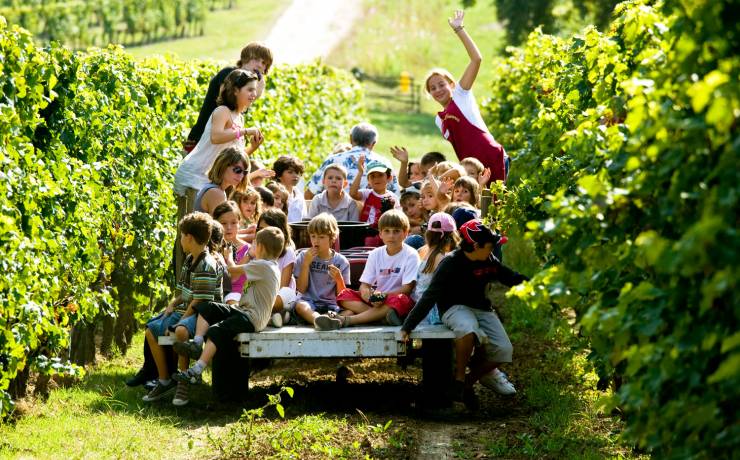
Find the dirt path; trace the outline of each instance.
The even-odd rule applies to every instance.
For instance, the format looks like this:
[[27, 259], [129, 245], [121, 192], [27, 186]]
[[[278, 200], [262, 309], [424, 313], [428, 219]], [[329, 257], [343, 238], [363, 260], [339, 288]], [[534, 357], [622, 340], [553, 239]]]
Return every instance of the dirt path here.
[[272, 50], [275, 57], [275, 63], [294, 64], [309, 62], [319, 57], [326, 57], [329, 53], [351, 30], [353, 23], [362, 15], [362, 0], [294, 0], [276, 22], [265, 41]]

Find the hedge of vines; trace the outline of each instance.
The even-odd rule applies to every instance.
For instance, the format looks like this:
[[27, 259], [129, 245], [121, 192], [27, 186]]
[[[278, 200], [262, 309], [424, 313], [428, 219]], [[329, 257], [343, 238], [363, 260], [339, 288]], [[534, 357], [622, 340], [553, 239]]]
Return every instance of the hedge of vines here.
[[[188, 63], [160, 58], [136, 61], [119, 47], [75, 53], [56, 45], [41, 50], [28, 32], [15, 26], [11, 27], [0, 16], [0, 86], [3, 90], [0, 105], [0, 288], [0, 414], [6, 415], [12, 407], [12, 396], [23, 395], [30, 369], [45, 374], [83, 371], [68, 360], [83, 364], [95, 358], [94, 336], [108, 328], [106, 348], [114, 341], [124, 351], [141, 320], [149, 315], [153, 305], [168, 297], [167, 284], [175, 227], [173, 176], [181, 156], [181, 142], [196, 118], [208, 82], [218, 69], [211, 63]], [[259, 153], [266, 158], [288, 153], [299, 155], [313, 165], [339, 141], [346, 138], [349, 128], [362, 115], [361, 90], [348, 73], [317, 64], [275, 69], [268, 81], [266, 95], [249, 110], [248, 122], [262, 127], [266, 140]]]
[[511, 48], [492, 84], [493, 96], [486, 106], [486, 120], [514, 158], [510, 188], [502, 214], [505, 227], [520, 226], [534, 242], [545, 266], [528, 287], [515, 292], [534, 308], [576, 311], [579, 331], [590, 340], [591, 358], [603, 380], [614, 384], [614, 396], [605, 403], [605, 410], [619, 409], [626, 422], [623, 438], [664, 458], [719, 458], [736, 456], [740, 443], [737, 403], [740, 398], [740, 303], [736, 293], [739, 272], [738, 203], [740, 196], [740, 30], [733, 1], [694, 2], [667, 0], [656, 2], [636, 1], [620, 4], [607, 34], [590, 27], [576, 36], [564, 40], [533, 31], [523, 48]]
[[161, 40], [202, 34], [205, 18], [209, 9], [233, 7], [233, 0], [38, 0], [1, 0], [0, 5], [0, 15], [5, 16], [9, 23], [20, 25], [34, 34], [37, 39], [46, 42], [57, 41], [78, 49], [93, 45], [104, 46], [110, 43], [130, 45], [139, 45]]

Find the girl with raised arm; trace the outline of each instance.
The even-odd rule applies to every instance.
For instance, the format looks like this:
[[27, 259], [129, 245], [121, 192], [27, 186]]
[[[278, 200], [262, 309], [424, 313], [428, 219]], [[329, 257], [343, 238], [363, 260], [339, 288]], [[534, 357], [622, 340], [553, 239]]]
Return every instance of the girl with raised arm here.
[[447, 21], [464, 46], [470, 61], [459, 81], [455, 82], [450, 72], [445, 69], [437, 68], [430, 71], [425, 82], [426, 90], [442, 107], [435, 120], [442, 134], [453, 146], [459, 160], [469, 157], [477, 158], [491, 173], [491, 179], [504, 181], [506, 177], [505, 152], [502, 146], [496, 142], [482, 119], [476, 100], [471, 90], [480, 68], [482, 57], [480, 52], [472, 39], [465, 30], [463, 23], [464, 12], [456, 11], [453, 18]]

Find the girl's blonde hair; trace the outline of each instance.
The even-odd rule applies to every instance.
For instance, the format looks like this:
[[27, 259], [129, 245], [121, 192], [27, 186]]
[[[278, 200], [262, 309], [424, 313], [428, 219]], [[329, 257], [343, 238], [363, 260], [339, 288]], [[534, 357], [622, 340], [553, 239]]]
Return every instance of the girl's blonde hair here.
[[[229, 146], [220, 152], [208, 172], [208, 178], [212, 183], [220, 185], [223, 181], [223, 177], [228, 167], [231, 167], [241, 162], [245, 169], [245, 173], [242, 177], [240, 183], [236, 186], [236, 190], [244, 190], [247, 184], [247, 178], [248, 174], [249, 162], [243, 151]], [[231, 188], [226, 190], [227, 197], [231, 192]]]
[[454, 194], [454, 189], [460, 187], [464, 188], [470, 192], [471, 198], [470, 204], [477, 208], [479, 200], [479, 185], [476, 180], [469, 176], [462, 176], [455, 181], [453, 187], [453, 196]]
[[253, 223], [257, 222], [262, 211], [262, 199], [260, 194], [255, 188], [251, 186], [247, 186], [243, 191], [234, 191], [231, 196], [230, 199], [241, 205], [242, 201], [247, 200], [255, 200], [256, 205], [255, 208], [255, 212], [254, 216], [250, 219], [246, 216], [241, 215], [243, 219], [249, 219]]
[[434, 75], [440, 76], [446, 79], [450, 84], [454, 85], [455, 83], [454, 78], [450, 72], [446, 69], [442, 68], [432, 68], [428, 73], [425, 79], [425, 89], [428, 94], [429, 92], [429, 81]]
[[438, 179], [445, 175], [451, 171], [455, 171], [459, 174], [455, 179], [459, 177], [467, 175], [467, 171], [463, 167], [458, 164], [454, 163], [450, 161], [445, 161], [438, 163], [428, 170], [433, 176]]

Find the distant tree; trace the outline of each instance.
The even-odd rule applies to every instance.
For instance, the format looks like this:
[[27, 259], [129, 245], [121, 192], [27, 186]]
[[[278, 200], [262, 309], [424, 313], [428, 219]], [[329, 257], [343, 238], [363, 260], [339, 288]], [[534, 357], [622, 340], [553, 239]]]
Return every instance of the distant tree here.
[[[506, 29], [507, 44], [516, 45], [522, 43], [529, 33], [538, 26], [542, 26], [543, 32], [551, 34], [557, 34], [561, 32], [572, 32], [572, 27], [578, 27], [588, 24], [593, 24], [602, 29], [608, 26], [614, 7], [623, 0], [582, 0], [578, 1], [566, 0], [491, 0], [492, 5], [495, 6], [499, 20], [503, 23]], [[466, 8], [475, 5], [477, 0], [461, 0], [462, 5]]]

